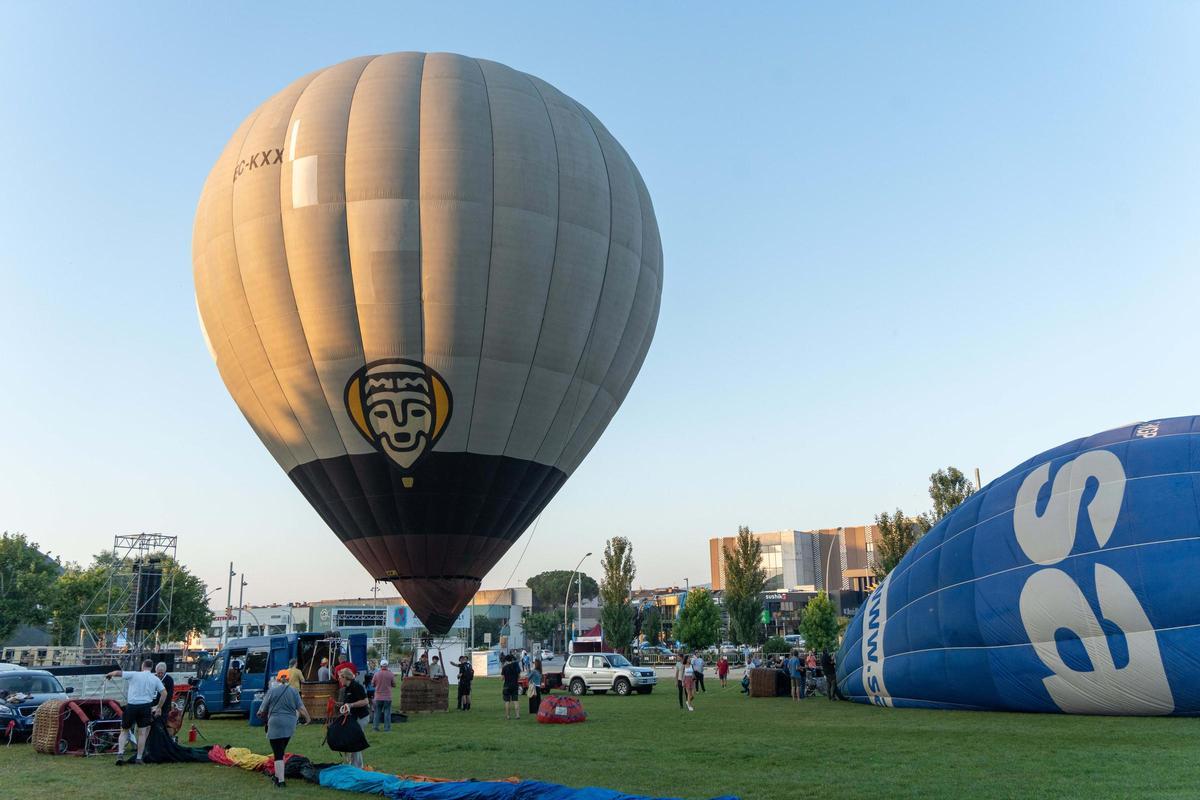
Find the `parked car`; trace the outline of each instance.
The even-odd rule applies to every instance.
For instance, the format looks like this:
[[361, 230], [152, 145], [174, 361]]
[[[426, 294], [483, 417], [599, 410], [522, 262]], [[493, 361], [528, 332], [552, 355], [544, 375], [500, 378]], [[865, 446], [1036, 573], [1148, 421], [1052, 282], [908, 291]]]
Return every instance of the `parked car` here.
[[658, 681], [653, 669], [635, 666], [620, 654], [609, 652], [589, 654], [574, 654], [569, 657], [563, 670], [562, 679], [573, 695], [583, 695], [589, 690], [601, 694], [611, 690], [620, 695], [627, 695], [635, 691], [640, 694], [649, 694]]
[[6, 730], [11, 722], [15, 722], [13, 738], [27, 738], [32, 734], [35, 712], [42, 703], [51, 700], [66, 700], [73, 689], [65, 689], [55, 676], [44, 670], [19, 669], [0, 672], [0, 731]]
[[21, 666], [17, 664], [13, 664], [4, 662], [0, 662], [0, 672], [14, 671], [19, 670], [24, 670], [27, 668]]
[[667, 664], [673, 662], [675, 655], [670, 649], [660, 645], [652, 645], [641, 648], [640, 653], [640, 658], [641, 664], [650, 666], [662, 664]]

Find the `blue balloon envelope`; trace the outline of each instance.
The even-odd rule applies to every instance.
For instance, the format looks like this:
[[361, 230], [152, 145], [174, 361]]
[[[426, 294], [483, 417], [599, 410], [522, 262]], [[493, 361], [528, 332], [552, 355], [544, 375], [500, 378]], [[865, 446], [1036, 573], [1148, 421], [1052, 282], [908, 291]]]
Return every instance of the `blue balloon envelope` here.
[[939, 522], [907, 554], [865, 602], [847, 630], [838, 661], [838, 686], [849, 699], [883, 706], [1133, 715], [1200, 714], [1200, 480], [1200, 417], [1182, 417], [1141, 423], [1076, 440], [1034, 457], [983, 488]]

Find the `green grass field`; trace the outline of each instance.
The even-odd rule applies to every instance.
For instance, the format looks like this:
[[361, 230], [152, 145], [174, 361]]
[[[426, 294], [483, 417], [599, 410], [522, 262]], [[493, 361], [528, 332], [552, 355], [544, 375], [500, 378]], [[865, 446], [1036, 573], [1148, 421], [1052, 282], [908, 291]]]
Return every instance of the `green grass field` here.
[[[733, 793], [747, 800], [864, 796], [894, 798], [1061, 798], [1195, 797], [1200, 794], [1200, 729], [1196, 720], [1109, 718], [883, 709], [823, 700], [747, 699], [732, 682], [722, 691], [714, 677], [692, 713], [678, 710], [673, 686], [662, 685], [651, 696], [587, 696], [583, 700], [590, 719], [579, 726], [540, 725], [523, 715], [519, 721], [504, 721], [497, 679], [477, 679], [472, 712], [414, 716], [388, 734], [368, 732], [373, 746], [366, 752], [366, 762], [381, 771], [467, 778], [522, 776], [578, 786], [595, 784], [628, 792], [695, 799]], [[149, 765], [139, 768], [114, 768], [111, 758], [45, 757], [25, 744], [0, 749], [0, 798], [161, 798], [241, 799], [269, 789], [266, 777], [216, 765]], [[231, 718], [198, 723], [210, 741], [269, 752], [262, 729]], [[320, 762], [337, 760], [320, 746], [321, 729], [301, 728], [290, 749]], [[294, 780], [288, 790], [298, 796], [350, 797]]]

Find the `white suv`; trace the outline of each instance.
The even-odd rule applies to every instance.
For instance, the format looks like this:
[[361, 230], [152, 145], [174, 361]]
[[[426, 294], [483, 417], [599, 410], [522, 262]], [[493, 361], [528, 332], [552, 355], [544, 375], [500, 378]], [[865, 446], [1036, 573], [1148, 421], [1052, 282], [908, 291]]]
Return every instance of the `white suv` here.
[[623, 655], [615, 653], [593, 653], [589, 654], [574, 654], [569, 656], [563, 670], [562, 682], [574, 695], [583, 695], [589, 690], [601, 694], [611, 690], [623, 696], [635, 691], [640, 694], [649, 694], [658, 680], [653, 669], [633, 666]]

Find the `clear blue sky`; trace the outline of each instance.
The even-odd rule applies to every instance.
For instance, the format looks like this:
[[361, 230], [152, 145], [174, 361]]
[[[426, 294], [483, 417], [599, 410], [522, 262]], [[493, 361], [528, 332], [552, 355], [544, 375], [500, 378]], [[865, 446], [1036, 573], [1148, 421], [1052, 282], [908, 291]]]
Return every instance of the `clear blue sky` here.
[[[734, 15], [729, 5], [509, 3], [172, 5], [8, 4], [0, 12], [0, 187], [0, 528], [23, 531], [58, 555], [85, 561], [117, 533], [156, 530], [180, 535], [180, 556], [216, 588], [231, 557], [248, 573], [248, 602], [365, 595], [371, 584], [256, 439], [230, 400], [204, 347], [194, 311], [190, 254], [191, 220], [203, 179], [236, 124], [265, 98], [307, 71], [365, 53], [441, 49], [493, 59], [548, 80], [592, 109], [629, 150], [652, 192], [663, 237], [666, 281], [657, 336], [638, 382], [598, 446], [545, 512], [514, 581], [547, 568], [566, 567], [616, 533], [633, 539], [641, 586], [708, 580], [708, 537], [732, 533], [740, 522], [759, 530], [862, 524], [884, 509], [924, 510], [926, 476], [940, 466], [980, 467], [986, 481], [1051, 445], [1127, 422], [1200, 411], [1200, 372], [1195, 365], [1200, 192], [1200, 7], [1192, 4], [998, 3], [777, 5]], [[523, 539], [485, 581], [499, 586], [515, 567]]]

